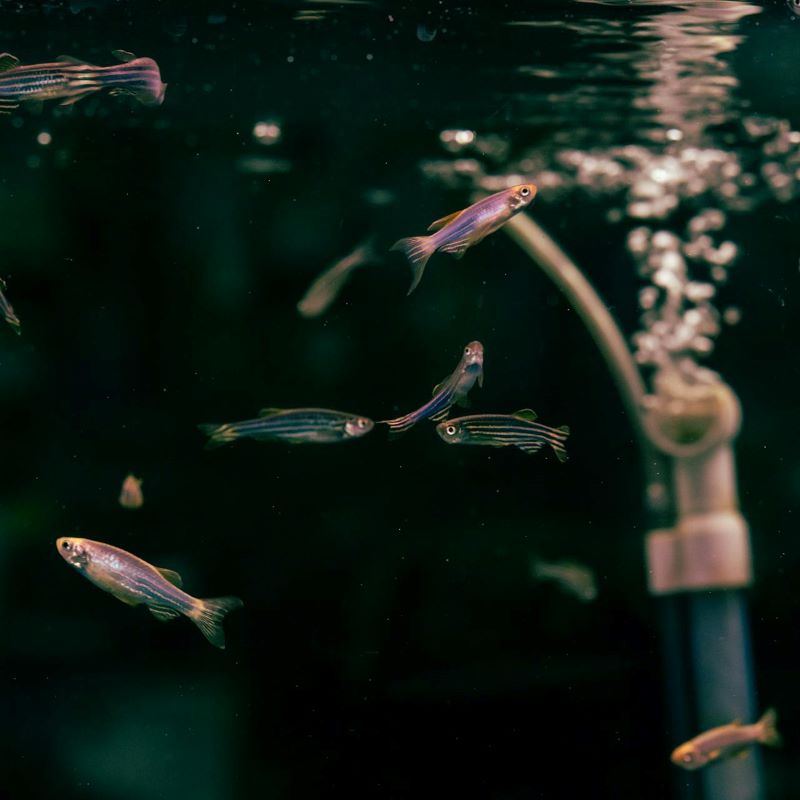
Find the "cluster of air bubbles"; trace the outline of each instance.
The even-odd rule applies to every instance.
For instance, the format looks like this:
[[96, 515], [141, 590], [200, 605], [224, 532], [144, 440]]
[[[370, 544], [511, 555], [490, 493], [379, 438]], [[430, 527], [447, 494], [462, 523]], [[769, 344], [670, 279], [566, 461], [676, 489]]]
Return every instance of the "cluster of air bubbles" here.
[[[633, 336], [636, 361], [641, 364], [662, 369], [673, 368], [697, 383], [698, 377], [711, 372], [697, 368], [695, 358], [711, 354], [723, 321], [731, 325], [739, 320], [739, 309], [727, 309], [721, 316], [714, 304], [718, 286], [727, 280], [728, 271], [738, 256], [738, 247], [728, 239], [715, 243], [715, 237], [727, 224], [726, 214], [718, 208], [707, 208], [696, 215], [688, 222], [684, 239], [667, 230], [654, 231], [645, 225], [631, 230], [627, 238], [627, 247], [637, 264], [640, 276], [649, 282], [639, 293], [642, 329]], [[698, 272], [708, 276], [707, 280], [698, 279]]]
[[477, 134], [474, 130], [464, 129], [448, 129], [441, 132], [439, 138], [445, 150], [453, 154], [473, 153], [495, 162], [503, 162], [507, 159], [510, 147], [506, 139], [499, 135], [493, 134]]

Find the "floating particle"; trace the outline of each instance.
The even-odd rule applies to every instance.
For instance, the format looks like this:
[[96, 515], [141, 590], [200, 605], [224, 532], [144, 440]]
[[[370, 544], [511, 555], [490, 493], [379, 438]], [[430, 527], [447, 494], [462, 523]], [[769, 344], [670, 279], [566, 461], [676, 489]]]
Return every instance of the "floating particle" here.
[[739, 323], [741, 319], [741, 310], [737, 307], [728, 307], [723, 313], [723, 319], [726, 324], [731, 325], [735, 325]]
[[45, 146], [49, 145], [52, 141], [52, 137], [50, 133], [46, 131], [41, 131], [37, 136], [37, 141], [39, 145]]

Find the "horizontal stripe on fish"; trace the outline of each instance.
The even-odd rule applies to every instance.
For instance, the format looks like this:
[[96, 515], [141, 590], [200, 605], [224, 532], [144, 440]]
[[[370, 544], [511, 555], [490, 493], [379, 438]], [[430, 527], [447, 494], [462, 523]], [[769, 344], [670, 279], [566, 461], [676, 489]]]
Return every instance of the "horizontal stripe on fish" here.
[[280, 440], [289, 443], [334, 443], [362, 436], [372, 430], [374, 422], [368, 418], [358, 415], [327, 409], [263, 409], [260, 418], [218, 425], [212, 424], [200, 424], [199, 429], [209, 437], [206, 447], [211, 448], [242, 438], [252, 438], [258, 440]]
[[16, 315], [11, 305], [3, 293], [3, 289], [5, 289], [7, 284], [0, 278], [0, 314], [2, 314], [3, 318], [15, 331], [19, 335], [21, 332], [21, 323], [19, 319]]
[[433, 399], [415, 411], [395, 419], [381, 421], [390, 427], [390, 435], [398, 434], [406, 431], [423, 419], [438, 421], [446, 417], [451, 407], [457, 403], [465, 406], [469, 404], [467, 395], [477, 381], [482, 387], [483, 379], [483, 366], [484, 352], [482, 344], [476, 340], [466, 345], [459, 363], [453, 373], [433, 389]]
[[171, 570], [156, 567], [121, 549], [104, 543], [76, 537], [64, 537], [57, 540], [57, 549], [64, 560], [97, 586], [128, 605], [145, 605], [158, 620], [165, 621], [183, 614], [192, 620], [211, 643], [220, 648], [226, 647], [222, 621], [227, 613], [244, 605], [238, 597], [202, 599], [191, 596], [182, 589], [182, 580], [179, 574]]

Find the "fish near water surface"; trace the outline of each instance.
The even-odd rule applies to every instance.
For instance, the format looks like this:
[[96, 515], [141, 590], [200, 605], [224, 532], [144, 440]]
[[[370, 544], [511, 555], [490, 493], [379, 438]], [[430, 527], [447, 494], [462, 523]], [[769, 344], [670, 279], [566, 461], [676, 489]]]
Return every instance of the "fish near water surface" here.
[[451, 254], [459, 260], [469, 248], [497, 230], [513, 216], [529, 205], [535, 196], [537, 187], [533, 184], [519, 184], [489, 196], [460, 211], [451, 214], [433, 222], [427, 230], [435, 232], [429, 236], [410, 237], [398, 240], [390, 249], [403, 252], [412, 267], [413, 276], [408, 295], [416, 288], [420, 281], [429, 258], [437, 251]]
[[460, 361], [454, 372], [434, 388], [432, 399], [420, 408], [404, 416], [382, 422], [390, 427], [390, 435], [398, 434], [408, 430], [421, 420], [428, 419], [439, 421], [445, 418], [455, 403], [466, 407], [470, 404], [467, 395], [476, 382], [482, 387], [483, 383], [483, 370], [484, 352], [482, 344], [477, 341], [472, 341], [465, 347]]
[[716, 760], [744, 755], [749, 747], [756, 743], [779, 747], [781, 739], [776, 727], [777, 715], [774, 709], [768, 709], [757, 723], [746, 725], [736, 722], [710, 729], [676, 748], [671, 755], [672, 763], [687, 770], [696, 770]]
[[159, 621], [168, 621], [183, 614], [192, 620], [211, 643], [222, 649], [226, 648], [222, 621], [227, 613], [244, 605], [240, 598], [234, 597], [203, 599], [193, 597], [182, 590], [182, 579], [177, 572], [156, 567], [124, 550], [104, 543], [82, 538], [62, 537], [57, 540], [57, 549], [64, 560], [94, 584], [128, 605], [144, 605]]
[[8, 324], [11, 325], [17, 335], [21, 335], [21, 324], [12, 307], [2, 291], [6, 288], [5, 282], [0, 277], [0, 313]]
[[22, 103], [49, 100], [60, 100], [61, 106], [72, 105], [92, 93], [109, 88], [112, 95], [128, 94], [146, 106], [160, 105], [164, 98], [166, 86], [162, 81], [157, 63], [152, 58], [138, 58], [126, 51], [116, 50], [112, 54], [123, 63], [105, 67], [90, 64], [70, 56], [60, 56], [53, 62], [23, 66], [16, 57], [8, 53], [0, 54], [0, 113], [10, 113]]
[[537, 453], [543, 446], [550, 445], [559, 461], [564, 462], [568, 458], [565, 443], [570, 431], [568, 426], [553, 428], [538, 423], [536, 413], [530, 409], [523, 409], [510, 415], [486, 414], [468, 416], [446, 420], [437, 425], [436, 430], [442, 440], [449, 444], [483, 445], [496, 447], [513, 446], [529, 454]]
[[293, 444], [322, 443], [338, 443], [361, 437], [373, 429], [375, 423], [367, 417], [334, 410], [314, 408], [288, 409], [264, 408], [256, 419], [224, 424], [202, 424], [197, 427], [210, 438], [205, 447], [214, 448], [241, 438], [250, 438], [261, 441], [278, 440]]

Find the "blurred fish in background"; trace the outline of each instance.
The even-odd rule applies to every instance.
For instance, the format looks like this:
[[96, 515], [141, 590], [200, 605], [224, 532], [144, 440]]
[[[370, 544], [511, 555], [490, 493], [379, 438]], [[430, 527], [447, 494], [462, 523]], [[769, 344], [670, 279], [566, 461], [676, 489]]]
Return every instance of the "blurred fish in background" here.
[[333, 303], [356, 269], [370, 264], [379, 263], [381, 259], [374, 247], [374, 240], [370, 237], [349, 253], [320, 274], [311, 284], [297, 305], [297, 309], [300, 315], [306, 318], [313, 318], [325, 313]]
[[158, 64], [152, 58], [138, 58], [125, 50], [113, 50], [112, 54], [123, 63], [117, 65], [104, 67], [93, 65], [70, 56], [62, 55], [52, 62], [23, 66], [18, 58], [8, 53], [0, 54], [0, 113], [10, 113], [22, 103], [32, 103], [47, 100], [60, 100], [62, 106], [72, 105], [87, 96], [103, 89], [110, 89], [111, 95], [130, 95], [143, 105], [152, 106], [160, 105], [163, 101], [167, 86], [161, 80]]
[[122, 486], [119, 498], [119, 502], [122, 507], [128, 509], [138, 509], [143, 505], [144, 501], [142, 489], [142, 479], [136, 478], [133, 474], [129, 474], [125, 479]]
[[583, 602], [590, 602], [595, 600], [598, 593], [594, 573], [590, 568], [572, 561], [563, 561], [549, 562], [535, 557], [530, 560], [530, 571], [533, 578], [538, 581], [543, 581], [547, 580], [555, 582], [564, 590], [572, 594]]

